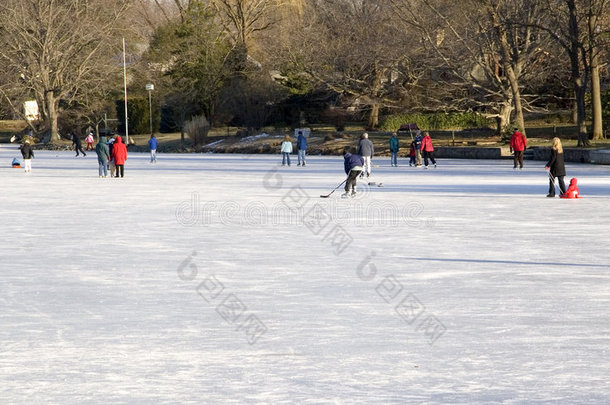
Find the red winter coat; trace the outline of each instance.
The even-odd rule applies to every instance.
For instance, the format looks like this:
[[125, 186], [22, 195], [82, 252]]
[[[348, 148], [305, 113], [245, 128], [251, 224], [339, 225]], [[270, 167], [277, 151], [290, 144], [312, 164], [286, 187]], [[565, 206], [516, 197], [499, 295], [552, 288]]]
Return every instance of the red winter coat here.
[[510, 147], [511, 151], [523, 151], [526, 149], [527, 141], [525, 137], [521, 132], [517, 131], [515, 131], [511, 138], [510, 143]]
[[566, 191], [566, 192], [560, 195], [560, 198], [570, 198], [568, 199], [576, 198], [580, 198], [579, 194], [579, 190], [577, 184], [577, 180], [576, 178], [572, 178], [570, 182], [569, 188]]
[[421, 146], [420, 150], [423, 151], [433, 152], [434, 150], [430, 135], [427, 135], [423, 137]]
[[126, 145], [122, 142], [122, 138], [119, 136], [117, 136], [112, 149], [112, 157], [114, 160], [115, 165], [124, 165], [127, 158], [127, 150]]

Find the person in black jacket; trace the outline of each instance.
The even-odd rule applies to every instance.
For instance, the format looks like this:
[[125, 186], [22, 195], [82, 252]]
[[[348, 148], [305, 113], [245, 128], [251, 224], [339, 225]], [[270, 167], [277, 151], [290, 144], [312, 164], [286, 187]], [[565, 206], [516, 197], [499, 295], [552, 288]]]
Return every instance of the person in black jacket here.
[[566, 190], [564, 179], [566, 173], [562, 145], [559, 138], [555, 137], [553, 140], [553, 145], [551, 151], [551, 158], [547, 163], [545, 169], [549, 171], [549, 192], [547, 197], [555, 197], [555, 178], [558, 178], [561, 194], [565, 194]]
[[34, 156], [34, 153], [31, 147], [30, 142], [30, 141], [26, 139], [24, 143], [21, 147], [21, 153], [23, 157], [24, 161], [25, 171], [27, 173], [31, 173], [31, 160]]
[[79, 155], [79, 151], [84, 155], [82, 156], [86, 156], [86, 154], [82, 148], [82, 144], [80, 139], [77, 135], [73, 133], [72, 136], [72, 141], [75, 146], [76, 154], [77, 158]]

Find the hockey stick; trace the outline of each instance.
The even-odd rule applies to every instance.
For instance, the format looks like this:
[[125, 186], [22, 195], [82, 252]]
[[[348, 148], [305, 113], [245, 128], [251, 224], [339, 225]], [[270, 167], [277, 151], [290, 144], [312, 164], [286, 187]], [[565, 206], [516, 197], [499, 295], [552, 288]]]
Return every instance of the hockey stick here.
[[327, 198], [331, 196], [334, 192], [335, 191], [344, 184], [347, 180], [346, 178], [345, 180], [333, 189], [329, 194], [325, 195], [320, 195], [320, 198]]

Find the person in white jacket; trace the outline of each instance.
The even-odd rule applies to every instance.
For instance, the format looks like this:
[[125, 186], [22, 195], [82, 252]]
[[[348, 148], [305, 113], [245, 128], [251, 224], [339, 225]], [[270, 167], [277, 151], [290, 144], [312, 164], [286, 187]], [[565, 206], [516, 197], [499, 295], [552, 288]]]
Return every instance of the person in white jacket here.
[[282, 166], [286, 166], [286, 162], [287, 163], [289, 167], [291, 164], [290, 159], [290, 155], [293, 151], [293, 147], [289, 135], [286, 135], [281, 145], [282, 161]]

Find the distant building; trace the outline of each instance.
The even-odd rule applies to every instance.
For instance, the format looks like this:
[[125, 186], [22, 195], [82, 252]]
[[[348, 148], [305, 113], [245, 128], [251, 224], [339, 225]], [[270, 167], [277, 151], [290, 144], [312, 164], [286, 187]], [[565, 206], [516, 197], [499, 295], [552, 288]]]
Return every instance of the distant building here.
[[29, 100], [24, 102], [24, 114], [27, 121], [36, 121], [40, 119], [40, 115], [38, 105], [36, 100]]

